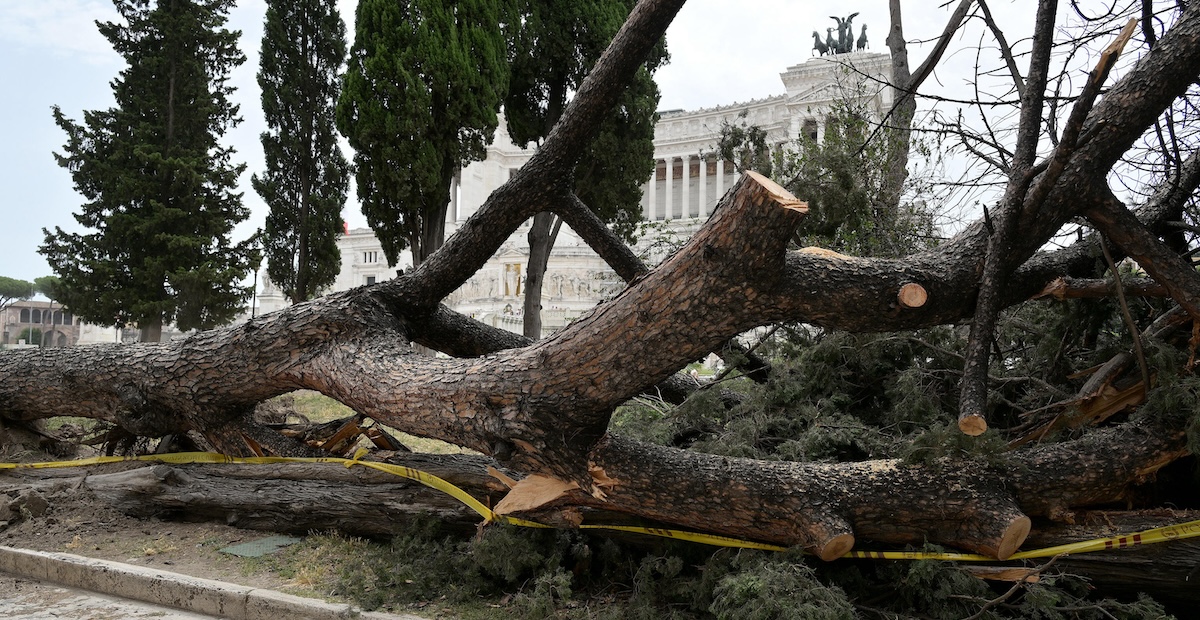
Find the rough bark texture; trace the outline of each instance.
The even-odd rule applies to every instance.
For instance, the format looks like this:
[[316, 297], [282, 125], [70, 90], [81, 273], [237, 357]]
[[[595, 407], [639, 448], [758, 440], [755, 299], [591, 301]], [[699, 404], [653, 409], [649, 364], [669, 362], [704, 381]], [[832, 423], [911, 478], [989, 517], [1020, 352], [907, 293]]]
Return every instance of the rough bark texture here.
[[[1086, 576], [1093, 587], [1133, 596], [1140, 592], [1150, 593], [1160, 602], [1181, 606], [1200, 603], [1200, 588], [1195, 587], [1200, 570], [1200, 539], [1186, 539], [1173, 542], [1067, 556], [1056, 560], [1055, 567], [1058, 572]], [[1100, 539], [1161, 527], [1164, 523], [1171, 524], [1200, 520], [1200, 510], [1156, 510], [1128, 512], [1108, 511], [1083, 512], [1075, 516], [1074, 523], [1039, 523], [1028, 543], [1036, 547], [1047, 547], [1073, 542]]]
[[[402, 534], [419, 517], [432, 517], [465, 528], [474, 528], [480, 521], [479, 515], [456, 499], [415, 482], [363, 468], [348, 469], [338, 465], [175, 466], [160, 464], [120, 472], [87, 476], [82, 485], [95, 496], [128, 515], [217, 521], [250, 529], [302, 534], [314, 531], [337, 531], [352, 535], [386, 537]], [[475, 459], [461, 457], [432, 459], [419, 457], [405, 459], [407, 466], [423, 469], [470, 490], [481, 500], [494, 503], [508, 490]]]
[[[303, 452], [303, 447], [251, 422], [249, 413], [263, 400], [301, 388], [317, 390], [390, 427], [471, 448], [515, 471], [560, 485], [561, 494], [538, 496], [519, 484], [505, 499], [525, 500], [526, 510], [570, 524], [585, 509], [624, 514], [707, 531], [811, 548], [824, 558], [836, 556], [858, 538], [895, 542], [934, 541], [1005, 558], [1026, 538], [1031, 516], [1060, 516], [1075, 507], [1115, 501], [1133, 484], [1184, 453], [1179, 428], [1128, 426], [1094, 433], [1074, 443], [1013, 453], [1002, 467], [954, 463], [908, 467], [892, 461], [832, 465], [744, 461], [644, 445], [606, 434], [614, 408], [750, 328], [784, 320], [857, 331], [884, 331], [951, 323], [973, 316], [989, 238], [981, 224], [933, 250], [897, 261], [786, 250], [806, 206], [774, 183], [750, 172], [722, 199], [709, 221], [687, 244], [650, 272], [633, 274], [628, 288], [561, 331], [537, 343], [489, 328], [442, 307], [438, 302], [467, 280], [526, 219], [543, 210], [558, 213], [590, 241], [598, 231], [575, 225], [578, 201], [570, 195], [570, 172], [603, 118], [683, 2], [648, 0], [639, 4], [535, 156], [444, 244], [413, 271], [394, 280], [303, 303], [234, 327], [199, 333], [171, 343], [5, 352], [0, 358], [0, 414], [13, 421], [72, 415], [109, 420], [140, 436], [196, 431], [222, 452], [245, 455], [259, 445], [275, 453]], [[1083, 121], [1079, 145], [1049, 167], [1012, 177], [1037, 191], [1013, 192], [1011, 241], [990, 254], [1004, 287], [996, 289], [998, 308], [1027, 298], [1058, 277], [1084, 275], [1099, 253], [1091, 242], [1038, 255], [1050, 237], [1074, 217], [1103, 213], [1107, 173], [1164, 109], [1192, 85], [1200, 63], [1200, 3], [1192, 3], [1151, 52], [1110, 89]], [[1135, 214], [1150, 230], [1200, 183], [1187, 169]], [[899, 302], [899, 292], [915, 283], [926, 292], [926, 302], [913, 308]], [[415, 343], [456, 357], [433, 358], [413, 353]], [[1126, 254], [1144, 253], [1130, 241]]]

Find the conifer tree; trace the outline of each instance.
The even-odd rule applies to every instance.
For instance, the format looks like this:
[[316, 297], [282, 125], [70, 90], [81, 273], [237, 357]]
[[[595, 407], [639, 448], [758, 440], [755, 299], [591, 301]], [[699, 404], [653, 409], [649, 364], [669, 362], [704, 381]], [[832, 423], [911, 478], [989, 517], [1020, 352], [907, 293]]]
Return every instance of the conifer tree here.
[[336, 245], [337, 235], [343, 230], [341, 214], [348, 188], [349, 165], [338, 147], [333, 115], [340, 87], [340, 71], [346, 55], [345, 27], [332, 0], [268, 0], [258, 77], [265, 119], [270, 129], [261, 136], [267, 163], [263, 177], [253, 176], [253, 186], [270, 208], [263, 237], [269, 277], [293, 303], [307, 300], [335, 281], [340, 265], [340, 253]]
[[78, 316], [97, 324], [140, 325], [143, 340], [158, 341], [163, 323], [174, 322], [180, 329], [207, 328], [229, 321], [243, 305], [249, 292], [239, 284], [247, 272], [248, 243], [234, 245], [228, 240], [232, 227], [248, 215], [235, 186], [244, 165], [231, 164], [232, 149], [217, 142], [223, 132], [239, 122], [238, 107], [229, 101], [228, 73], [246, 59], [235, 45], [240, 33], [224, 28], [233, 0], [161, 0], [152, 5], [144, 0], [113, 0], [122, 20], [98, 24], [100, 31], [129, 65], [112, 83], [116, 106], [106, 110], [85, 111], [82, 124], [67, 118], [57, 106], [53, 110], [55, 121], [68, 135], [63, 154], [55, 154], [60, 165], [70, 171], [75, 187], [87, 201], [74, 217], [88, 232], [45, 231], [45, 243], [39, 248], [63, 283], [63, 302]]
[[503, 26], [508, 0], [361, 0], [357, 7], [355, 41], [350, 54], [345, 84], [337, 109], [337, 127], [355, 149], [357, 193], [370, 226], [374, 229], [389, 262], [396, 265], [400, 251], [411, 246], [415, 265], [441, 246], [451, 183], [458, 169], [467, 162], [482, 159], [498, 122], [498, 109], [507, 86], [508, 74]]
[[[606, 0], [595, 2], [577, 2], [570, 0], [520, 0], [521, 27], [510, 37], [511, 79], [505, 102], [506, 127], [515, 144], [525, 146], [545, 138], [558, 120], [569, 98], [611, 41], [635, 3], [631, 0]], [[575, 192], [612, 229], [630, 241], [641, 217], [641, 187], [654, 170], [653, 143], [659, 92], [651, 74], [667, 59], [665, 46], [660, 45], [649, 57], [613, 112], [606, 118], [597, 137], [575, 170]], [[544, 276], [561, 221], [550, 212], [536, 214], [528, 234], [530, 253], [525, 279], [524, 334], [532, 339], [541, 337], [540, 305]]]

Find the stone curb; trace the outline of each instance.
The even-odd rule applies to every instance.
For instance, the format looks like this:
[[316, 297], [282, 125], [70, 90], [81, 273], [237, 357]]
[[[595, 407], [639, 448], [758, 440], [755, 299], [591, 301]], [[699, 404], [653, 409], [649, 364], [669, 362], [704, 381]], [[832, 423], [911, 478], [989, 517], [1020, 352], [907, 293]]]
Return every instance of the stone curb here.
[[46, 581], [94, 592], [235, 620], [279, 620], [283, 618], [314, 620], [354, 619], [373, 620], [425, 620], [416, 616], [359, 611], [350, 604], [325, 602], [265, 589], [194, 577], [168, 571], [63, 553], [45, 552], [0, 546], [0, 572], [27, 578]]

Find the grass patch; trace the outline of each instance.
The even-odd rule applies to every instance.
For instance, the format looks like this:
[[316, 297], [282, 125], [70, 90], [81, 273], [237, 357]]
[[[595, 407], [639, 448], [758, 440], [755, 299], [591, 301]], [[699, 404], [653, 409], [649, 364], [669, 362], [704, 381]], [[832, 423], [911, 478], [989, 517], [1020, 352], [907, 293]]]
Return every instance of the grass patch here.
[[[355, 411], [334, 399], [315, 391], [307, 390], [300, 390], [277, 398], [286, 402], [289, 398], [291, 409], [313, 423], [322, 423], [353, 416]], [[389, 433], [414, 452], [436, 454], [472, 454], [475, 452], [439, 440], [419, 437], [382, 425]]]
[[73, 425], [85, 432], [91, 432], [97, 423], [96, 419], [82, 417], [68, 416], [59, 416], [46, 419], [44, 422], [46, 430], [50, 432], [57, 432], [65, 425]]
[[345, 405], [333, 399], [318, 392], [309, 390], [300, 390], [279, 398], [291, 398], [293, 409], [313, 423], [322, 423], [354, 415], [354, 411]]

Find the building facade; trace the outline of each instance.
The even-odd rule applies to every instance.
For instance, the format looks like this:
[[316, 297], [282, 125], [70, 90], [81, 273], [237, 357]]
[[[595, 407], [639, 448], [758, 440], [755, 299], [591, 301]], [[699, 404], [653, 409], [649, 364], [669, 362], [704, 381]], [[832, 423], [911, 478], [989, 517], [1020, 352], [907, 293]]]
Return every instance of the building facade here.
[[0, 313], [0, 345], [9, 346], [27, 346], [60, 347], [70, 346], [78, 343], [81, 331], [81, 323], [59, 303], [47, 301], [26, 301], [14, 301]]
[[[891, 72], [889, 55], [858, 52], [812, 58], [781, 73], [783, 93], [768, 98], [692, 111], [672, 110], [661, 112], [655, 131], [655, 173], [646, 181], [641, 202], [644, 224], [637, 250], [654, 262], [664, 249], [687, 238], [699, 228], [738, 176], [732, 164], [714, 155], [723, 123], [755, 125], [767, 131], [767, 140], [774, 148], [786, 148], [802, 135], [818, 142], [824, 138], [826, 116], [837, 102], [852, 97], [879, 119], [892, 104], [892, 92], [886, 85]], [[543, 330], [548, 333], [560, 328], [624, 286], [622, 280], [565, 224], [553, 248], [543, 286]], [[476, 274], [444, 301], [449, 307], [491, 325], [522, 332], [523, 283], [528, 256], [527, 225], [516, 232]], [[446, 227], [449, 236], [533, 155], [533, 150], [514, 146], [502, 122], [484, 160], [470, 164], [461, 171], [450, 190]], [[403, 254], [398, 265], [388, 265], [379, 243], [369, 229], [352, 229], [339, 239], [343, 267], [331, 291], [339, 291], [388, 279], [411, 266], [411, 255]], [[265, 279], [258, 301], [260, 311], [269, 312], [288, 304], [280, 292]]]

